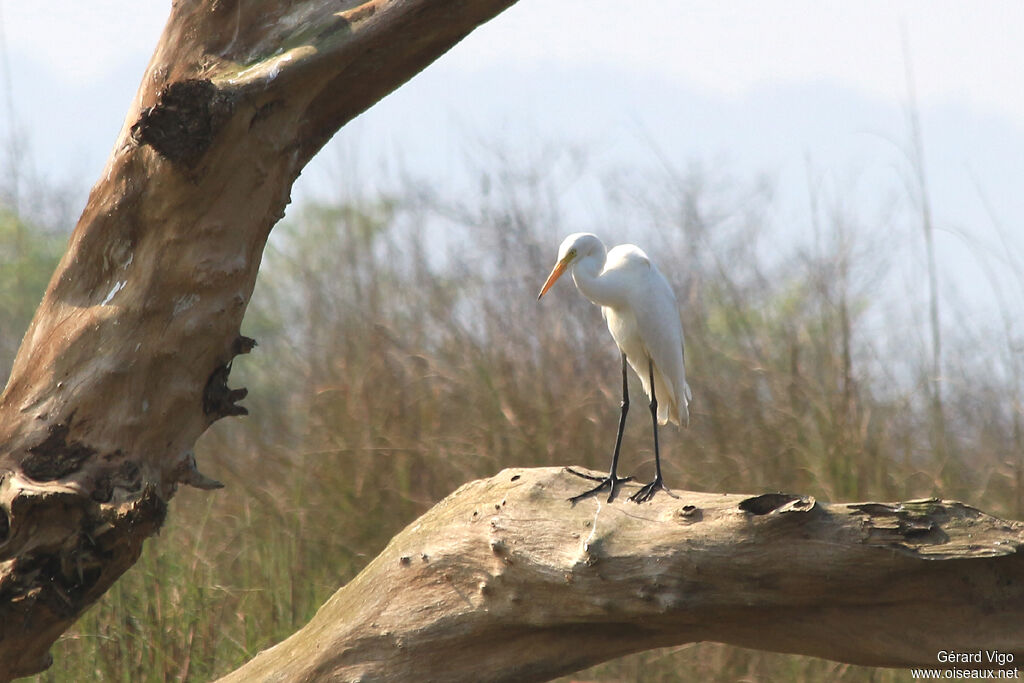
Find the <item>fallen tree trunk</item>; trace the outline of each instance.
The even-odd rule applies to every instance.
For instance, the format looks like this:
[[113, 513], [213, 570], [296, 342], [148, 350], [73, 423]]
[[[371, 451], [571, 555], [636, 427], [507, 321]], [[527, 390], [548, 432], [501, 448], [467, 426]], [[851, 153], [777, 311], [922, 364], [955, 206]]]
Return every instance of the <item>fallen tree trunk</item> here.
[[255, 343], [238, 334], [270, 229], [283, 215], [292, 184], [306, 163], [340, 127], [421, 70], [475, 28], [512, 4], [515, 0], [189, 0], [176, 3], [104, 172], [95, 187], [21, 346], [0, 402], [0, 681], [47, 668], [51, 643], [138, 558], [144, 540], [160, 529], [169, 501], [180, 482], [208, 489], [219, 485], [198, 472], [192, 451], [196, 439], [218, 418], [246, 413], [238, 403], [246, 392], [226, 385], [232, 359]]
[[713, 641], [772, 651], [804, 654], [863, 665], [940, 667], [939, 651], [983, 652], [983, 663], [956, 666], [995, 669], [990, 652], [1024, 662], [1024, 523], [1000, 520], [959, 502], [939, 500], [826, 505], [804, 496], [773, 494], [757, 496], [680, 492], [677, 499], [660, 493], [648, 505], [593, 497], [572, 505], [565, 499], [580, 490], [581, 481], [558, 468], [504, 470], [493, 478], [466, 484], [396, 536], [382, 553], [326, 603], [308, 625], [220, 681], [344, 681], [541, 681], [636, 651], [696, 641]]

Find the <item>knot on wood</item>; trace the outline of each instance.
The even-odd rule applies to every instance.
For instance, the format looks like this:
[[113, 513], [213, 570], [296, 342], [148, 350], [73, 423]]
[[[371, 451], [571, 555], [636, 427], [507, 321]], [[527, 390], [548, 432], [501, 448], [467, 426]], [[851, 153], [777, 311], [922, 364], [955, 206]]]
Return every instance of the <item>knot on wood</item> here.
[[185, 453], [181, 463], [177, 469], [176, 476], [176, 480], [187, 485], [203, 490], [212, 490], [224, 488], [224, 484], [206, 475], [199, 471], [196, 461], [194, 451], [190, 450]]
[[[91, 496], [96, 502], [109, 503], [113, 498], [115, 489], [121, 489], [127, 494], [135, 494], [142, 490], [143, 483], [141, 470], [136, 462], [125, 460], [118, 464], [99, 470]], [[111, 460], [124, 458], [124, 454], [119, 450], [103, 457], [106, 459]]]
[[698, 507], [688, 503], [676, 511], [676, 515], [679, 520], [680, 521], [687, 524], [703, 521], [703, 511]]
[[780, 493], [768, 493], [746, 499], [737, 504], [740, 510], [758, 516], [773, 513], [798, 512], [808, 512], [816, 508], [816, 501], [813, 497], [778, 492]]
[[96, 450], [77, 441], [68, 441], [69, 429], [68, 424], [53, 424], [49, 428], [47, 437], [40, 443], [28, 449], [28, 455], [22, 460], [21, 468], [25, 475], [37, 481], [52, 481], [63, 477], [79, 469], [84, 461], [96, 454]]
[[[123, 505], [102, 507], [87, 498], [59, 490], [51, 491], [45, 487], [33, 486], [14, 498], [11, 523], [21, 519], [21, 532], [11, 535], [18, 547], [5, 549], [11, 559], [5, 563], [0, 598], [0, 642], [4, 642], [27, 629], [32, 615], [41, 609], [63, 619], [74, 619], [103, 592], [139, 555], [143, 541], [158, 530], [166, 516], [166, 503], [152, 487], [143, 490], [137, 498]], [[17, 664], [20, 676], [44, 660], [23, 661]], [[10, 674], [10, 667], [2, 672]]]
[[240, 334], [234, 341], [232, 347], [232, 356], [236, 356], [250, 353], [257, 344], [256, 340]]
[[9, 579], [17, 591], [27, 599], [40, 601], [56, 614], [72, 618], [91, 602], [89, 592], [102, 576], [102, 555], [88, 537], [83, 534], [54, 553], [46, 551], [24, 555], [17, 560]]
[[244, 388], [233, 390], [228, 387], [227, 383], [231, 367], [231, 362], [216, 367], [211, 374], [204, 389], [203, 400], [203, 409], [205, 414], [215, 420], [229, 416], [248, 415], [248, 410], [244, 407], [236, 404], [247, 396], [247, 389]]
[[169, 84], [159, 92], [156, 103], [142, 111], [138, 120], [131, 128], [132, 137], [139, 145], [148, 144], [167, 160], [193, 168], [209, 147], [219, 130], [230, 116], [234, 107], [234, 98], [220, 90], [207, 79], [190, 79]]

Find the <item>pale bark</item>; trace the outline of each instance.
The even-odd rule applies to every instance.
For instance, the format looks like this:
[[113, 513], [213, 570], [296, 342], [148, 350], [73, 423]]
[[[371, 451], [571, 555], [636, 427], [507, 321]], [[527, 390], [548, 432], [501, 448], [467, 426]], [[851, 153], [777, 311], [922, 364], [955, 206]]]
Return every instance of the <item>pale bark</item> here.
[[639, 650], [706, 640], [874, 666], [938, 667], [938, 651], [998, 651], [1024, 662], [1024, 523], [999, 520], [962, 503], [941, 500], [825, 505], [809, 497], [781, 494], [745, 495], [677, 492], [678, 499], [662, 493], [642, 506], [625, 500], [630, 489], [609, 505], [603, 497], [567, 502], [586, 483], [558, 468], [504, 470], [493, 478], [466, 484], [396, 536], [376, 559], [324, 604], [308, 625], [220, 681], [541, 681]]
[[176, 3], [104, 172], [95, 187], [22, 345], [0, 403], [0, 680], [45, 669], [50, 644], [138, 558], [144, 540], [161, 527], [169, 500], [180, 482], [207, 488], [219, 486], [196, 470], [191, 448], [199, 435], [217, 418], [246, 412], [237, 404], [246, 392], [227, 388], [231, 359], [253, 344], [238, 334], [268, 233], [283, 214], [293, 182], [312, 155], [344, 124], [419, 71], [469, 32], [515, 0], [372, 0], [365, 2], [314, 0], [183, 0]]

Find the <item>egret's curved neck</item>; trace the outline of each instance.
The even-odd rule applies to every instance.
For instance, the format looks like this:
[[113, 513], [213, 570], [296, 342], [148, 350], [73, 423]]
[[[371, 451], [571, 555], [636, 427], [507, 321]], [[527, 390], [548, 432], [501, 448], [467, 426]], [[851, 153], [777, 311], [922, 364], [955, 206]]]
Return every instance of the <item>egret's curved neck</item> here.
[[573, 279], [580, 292], [593, 303], [602, 306], [614, 306], [618, 304], [621, 297], [617, 289], [613, 287], [611, 282], [601, 275], [606, 259], [606, 253], [600, 253], [587, 256], [572, 265], [571, 270]]

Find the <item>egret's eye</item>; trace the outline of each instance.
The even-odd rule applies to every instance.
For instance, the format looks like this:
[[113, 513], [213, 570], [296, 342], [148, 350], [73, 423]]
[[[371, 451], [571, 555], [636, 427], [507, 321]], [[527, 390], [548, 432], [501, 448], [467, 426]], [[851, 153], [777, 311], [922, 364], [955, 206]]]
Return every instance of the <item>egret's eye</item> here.
[[567, 253], [567, 255], [570, 259], [575, 258], [576, 254], [577, 253], [575, 248], [571, 248]]

